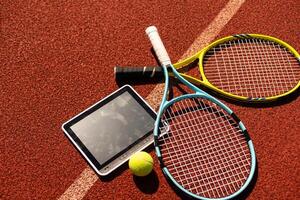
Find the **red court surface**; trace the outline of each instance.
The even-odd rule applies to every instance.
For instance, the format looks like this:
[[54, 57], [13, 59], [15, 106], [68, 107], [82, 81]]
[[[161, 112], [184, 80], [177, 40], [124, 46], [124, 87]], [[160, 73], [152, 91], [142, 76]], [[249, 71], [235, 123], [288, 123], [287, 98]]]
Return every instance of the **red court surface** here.
[[[227, 0], [215, 1], [161, 1], [95, 1], [91, 0], [71, 1], [11, 1], [3, 0], [0, 4], [0, 13], [1, 27], [0, 32], [1, 90], [1, 148], [1, 180], [0, 199], [59, 199], [81, 175], [88, 165], [67, 139], [61, 129], [62, 123], [118, 88], [114, 78], [113, 69], [114, 65], [155, 65], [156, 63], [150, 50], [151, 46], [144, 32], [145, 28], [150, 25], [156, 25], [160, 31], [172, 60], [177, 61], [187, 51], [197, 38], [212, 23], [228, 2]], [[300, 131], [300, 98], [296, 97], [289, 102], [269, 107], [248, 107], [227, 102], [245, 124], [254, 143], [258, 161], [258, 176], [252, 191], [246, 199], [300, 199], [299, 135]], [[300, 52], [300, 16], [299, 2], [290, 0], [284, 1], [272, 0], [263, 2], [247, 0], [238, 8], [236, 13], [216, 32], [207, 34], [214, 39], [237, 33], [259, 33], [274, 36], [287, 42]], [[114, 176], [108, 179], [98, 179], [83, 192], [74, 190], [71, 199], [176, 199], [180, 198], [167, 183], [161, 171], [153, 149], [148, 148], [155, 161], [154, 174], [144, 179], [133, 178], [126, 165]], [[145, 99], [155, 87], [153, 83], [145, 85], [132, 85]]]

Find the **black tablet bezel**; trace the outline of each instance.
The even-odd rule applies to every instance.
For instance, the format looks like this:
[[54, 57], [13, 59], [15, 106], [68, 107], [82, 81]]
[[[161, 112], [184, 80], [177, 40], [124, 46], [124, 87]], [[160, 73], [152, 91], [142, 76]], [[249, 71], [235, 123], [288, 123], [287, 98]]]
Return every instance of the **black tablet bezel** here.
[[149, 131], [150, 132], [145, 133], [145, 135], [118, 153], [107, 161], [103, 163], [99, 163], [93, 155], [72, 130], [71, 127], [72, 126], [90, 114], [97, 110], [125, 92], [128, 92], [144, 109], [154, 120], [155, 122], [156, 117], [156, 113], [152, 109], [134, 90], [131, 86], [127, 85], [126, 85], [116, 91], [105, 98], [101, 100], [87, 109], [63, 124], [62, 128], [64, 131], [66, 133], [71, 137], [73, 141], [71, 142], [76, 143], [77, 148], [80, 148], [81, 151], [87, 158], [96, 168], [99, 171], [105, 167], [114, 160], [122, 155], [126, 152], [131, 148], [136, 145], [141, 141], [153, 133], [153, 130]]

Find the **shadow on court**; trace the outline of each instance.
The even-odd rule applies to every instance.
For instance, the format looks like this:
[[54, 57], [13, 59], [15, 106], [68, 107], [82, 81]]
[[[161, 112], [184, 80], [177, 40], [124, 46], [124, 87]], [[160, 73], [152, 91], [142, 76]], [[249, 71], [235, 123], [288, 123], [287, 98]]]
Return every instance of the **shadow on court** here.
[[155, 193], [158, 189], [159, 185], [159, 179], [155, 170], [151, 170], [153, 171], [148, 175], [144, 177], [133, 176], [133, 180], [140, 191], [146, 194], [151, 194]]
[[[124, 163], [119, 167], [109, 174], [110, 175], [104, 176], [98, 176], [101, 181], [106, 182], [112, 181], [113, 179], [121, 175], [124, 171], [129, 170], [128, 165], [128, 161], [127, 161]], [[150, 145], [143, 150], [144, 151], [150, 153], [153, 149], [154, 148], [152, 144]], [[156, 173], [154, 174], [152, 174], [152, 175], [157, 177]], [[151, 175], [150, 173], [149, 176]], [[146, 178], [145, 176], [144, 178]]]

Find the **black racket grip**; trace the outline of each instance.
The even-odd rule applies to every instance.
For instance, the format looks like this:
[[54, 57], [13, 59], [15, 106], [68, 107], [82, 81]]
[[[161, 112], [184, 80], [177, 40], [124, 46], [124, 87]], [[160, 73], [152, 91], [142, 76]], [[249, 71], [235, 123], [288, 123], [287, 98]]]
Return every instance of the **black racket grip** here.
[[136, 78], [134, 79], [141, 78], [159, 78], [163, 77], [163, 71], [161, 67], [155, 66], [134, 67], [130, 66], [115, 66], [114, 71], [116, 79], [123, 79]]

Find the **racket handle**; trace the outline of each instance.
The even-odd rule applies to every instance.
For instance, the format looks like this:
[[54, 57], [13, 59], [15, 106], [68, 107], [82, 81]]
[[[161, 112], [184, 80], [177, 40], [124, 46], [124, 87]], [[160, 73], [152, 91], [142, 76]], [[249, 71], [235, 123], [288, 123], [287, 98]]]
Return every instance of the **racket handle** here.
[[114, 71], [116, 79], [120, 79], [139, 78], [145, 78], [143, 77], [150, 78], [156, 78], [161, 77], [163, 76], [163, 72], [161, 67], [153, 66], [135, 67], [128, 66], [124, 67], [119, 66], [115, 66]]
[[166, 66], [167, 65], [171, 64], [171, 60], [170, 59], [163, 43], [159, 35], [157, 28], [155, 26], [151, 26], [146, 29], [146, 33], [148, 36], [155, 52], [161, 64]]

